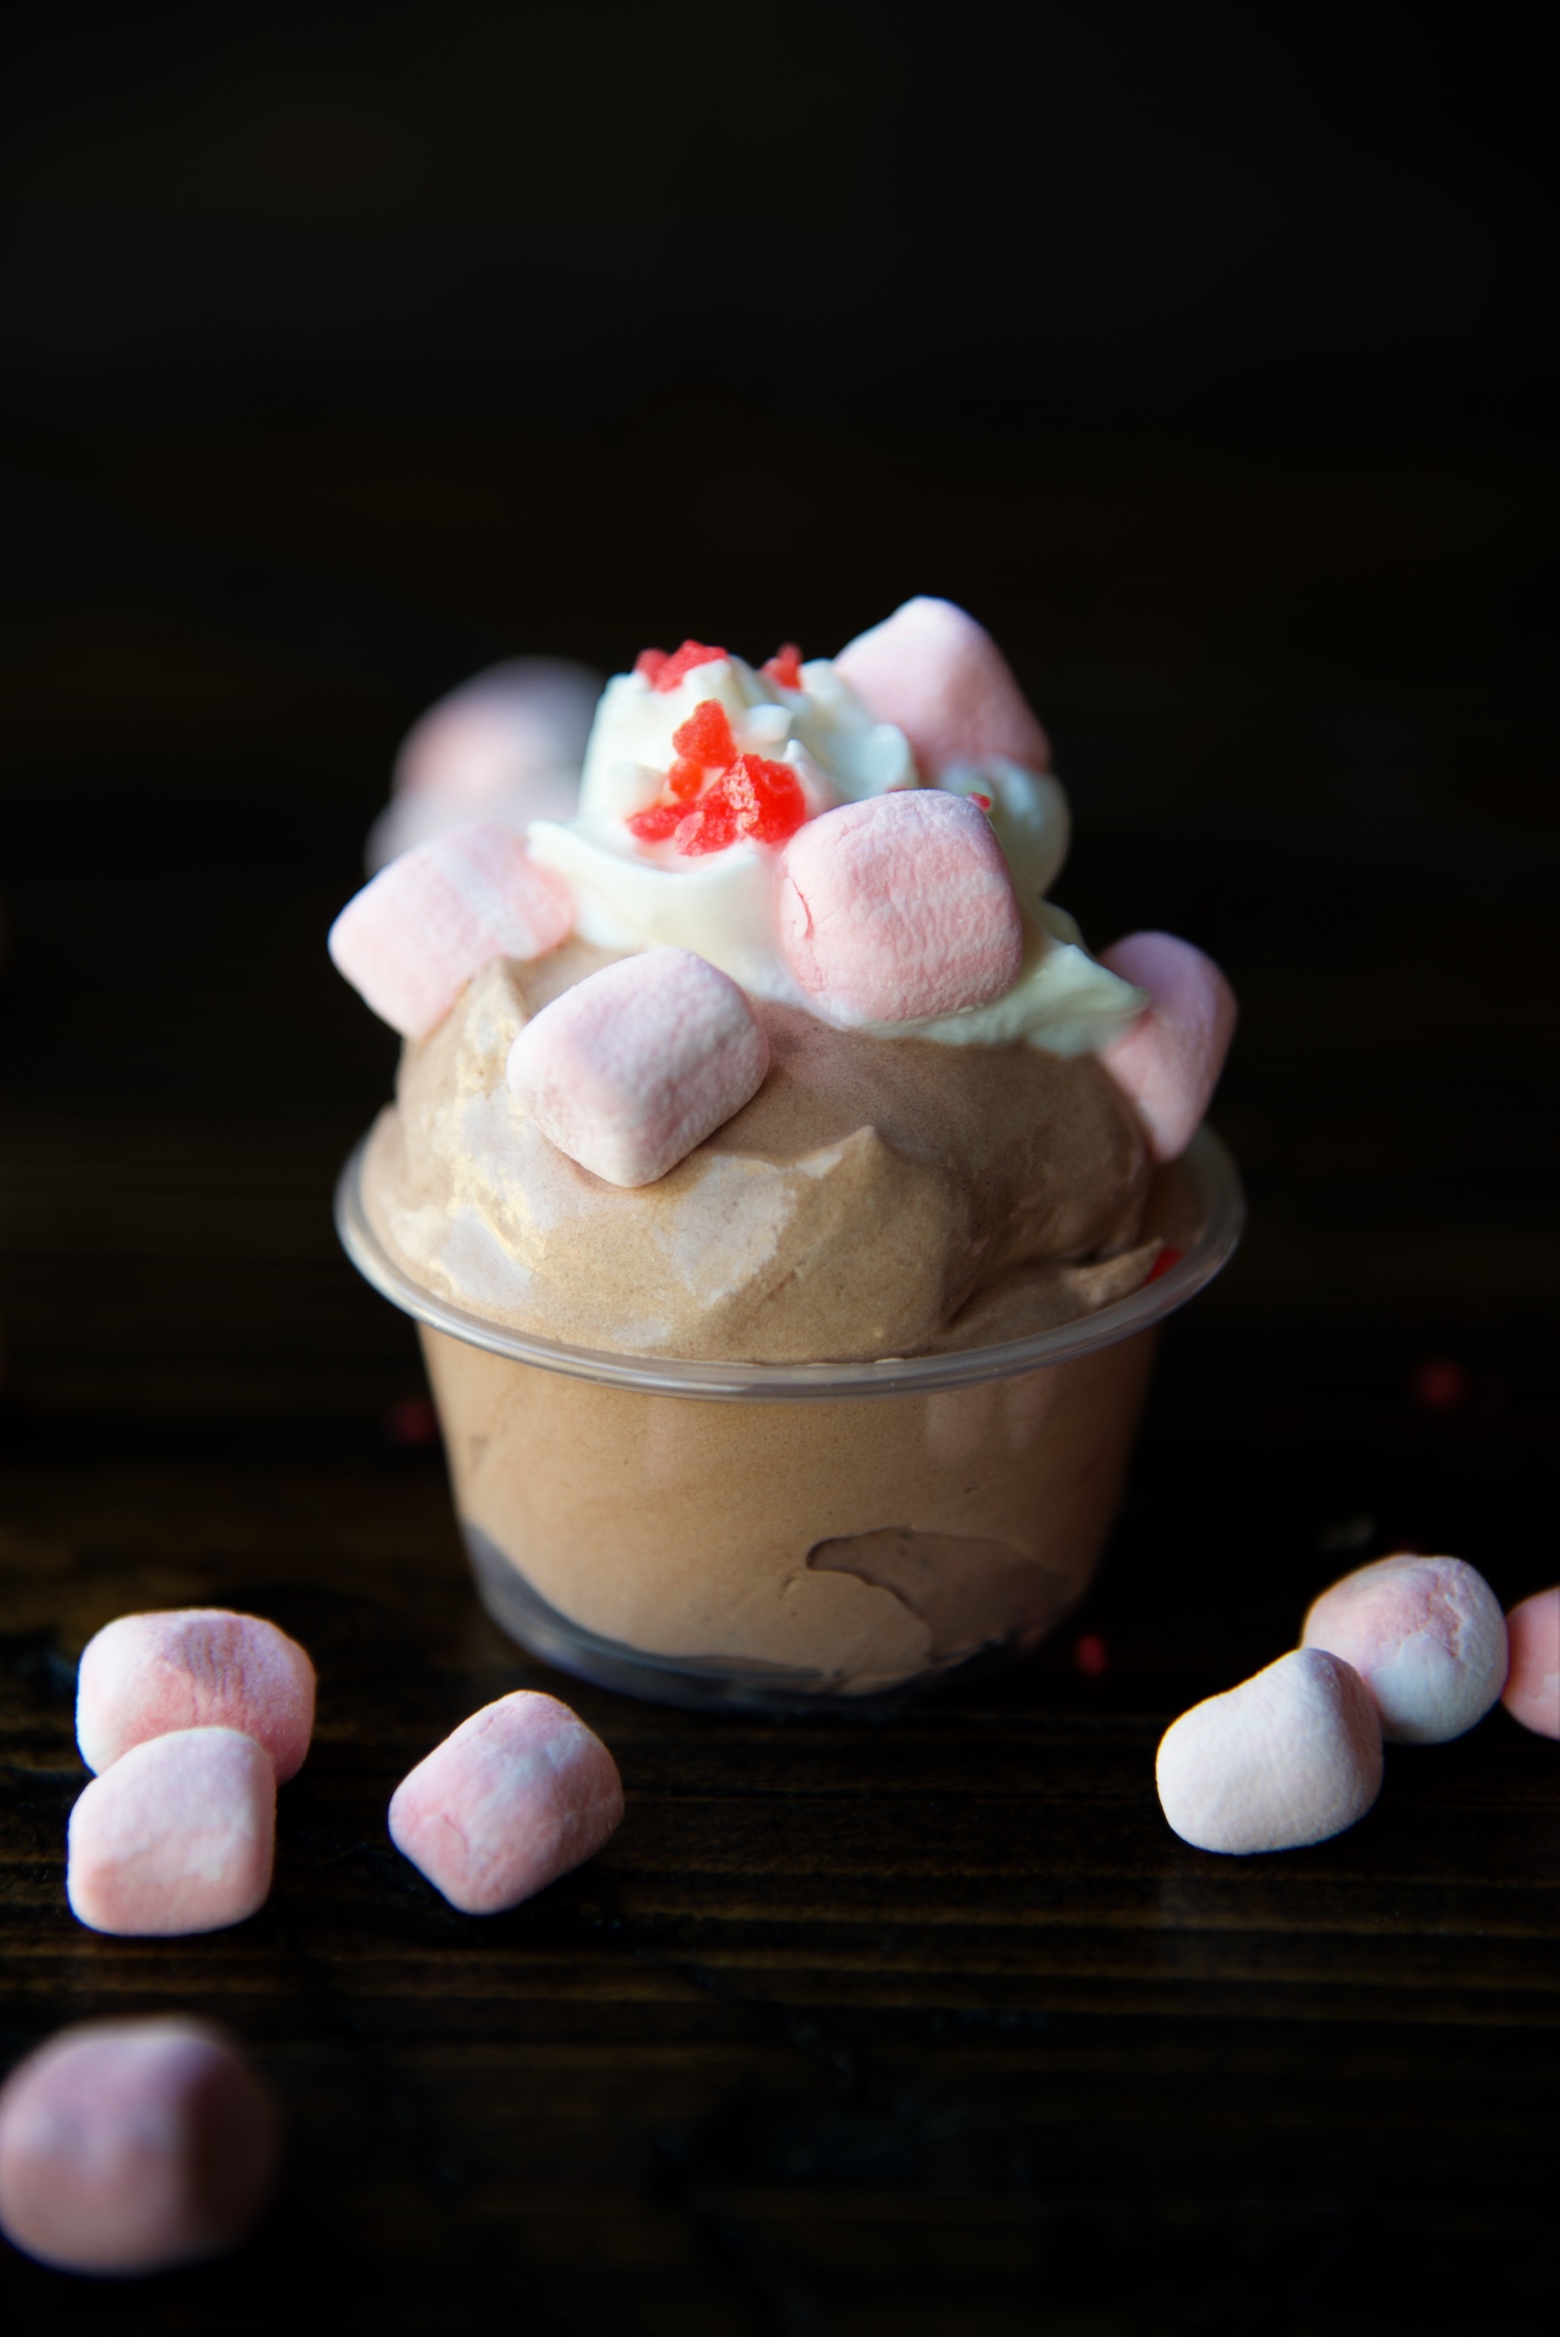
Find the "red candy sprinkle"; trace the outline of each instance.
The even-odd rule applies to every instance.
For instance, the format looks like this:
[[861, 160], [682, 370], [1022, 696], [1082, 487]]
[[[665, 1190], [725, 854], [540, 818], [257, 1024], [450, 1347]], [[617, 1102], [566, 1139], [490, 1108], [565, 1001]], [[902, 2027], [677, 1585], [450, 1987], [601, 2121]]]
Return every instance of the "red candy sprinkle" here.
[[1147, 1287], [1169, 1272], [1182, 1258], [1184, 1252], [1172, 1245], [1164, 1245], [1145, 1278], [1143, 1287]]
[[698, 797], [708, 777], [720, 775], [732, 765], [738, 752], [726, 713], [716, 700], [699, 701], [692, 716], [674, 732], [673, 743], [677, 756], [668, 774], [667, 788], [672, 797], [686, 806]]
[[806, 798], [799, 781], [790, 766], [746, 752], [712, 786], [676, 830], [677, 850], [688, 856], [706, 855], [744, 839], [775, 845], [785, 842], [807, 818]]
[[805, 687], [801, 669], [801, 651], [797, 644], [788, 642], [782, 645], [775, 655], [765, 662], [761, 670], [764, 676], [779, 686], [798, 691]]
[[702, 700], [672, 737], [676, 753], [661, 801], [625, 820], [630, 832], [644, 842], [674, 841], [679, 853], [700, 857], [746, 838], [773, 845], [785, 842], [807, 818], [806, 796], [789, 765], [738, 751], [727, 714], [717, 700]]
[[989, 813], [992, 807], [992, 797], [982, 792], [971, 790], [968, 800], [975, 804], [983, 813]]
[[701, 665], [726, 659], [729, 653], [722, 647], [701, 644], [690, 639], [671, 655], [653, 648], [641, 651], [635, 661], [634, 671], [649, 680], [656, 692], [668, 694], [678, 687], [688, 673]]
[[677, 801], [663, 801], [627, 818], [625, 824], [636, 837], [645, 842], [664, 842], [672, 837], [681, 821], [688, 816], [685, 803]]

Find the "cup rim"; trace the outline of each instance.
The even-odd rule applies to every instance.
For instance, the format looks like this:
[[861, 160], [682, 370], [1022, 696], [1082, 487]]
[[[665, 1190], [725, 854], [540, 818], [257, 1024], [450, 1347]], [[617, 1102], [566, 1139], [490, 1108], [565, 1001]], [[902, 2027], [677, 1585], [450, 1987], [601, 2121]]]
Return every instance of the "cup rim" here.
[[964, 1387], [1082, 1358], [1154, 1326], [1179, 1309], [1219, 1273], [1238, 1244], [1246, 1215], [1239, 1172], [1223, 1143], [1205, 1125], [1176, 1164], [1203, 1210], [1202, 1230], [1192, 1247], [1158, 1278], [1087, 1316], [1026, 1337], [972, 1349], [853, 1362], [765, 1363], [641, 1355], [578, 1347], [519, 1330], [461, 1307], [423, 1287], [390, 1254], [369, 1222], [363, 1200], [362, 1176], [369, 1135], [365, 1135], [344, 1165], [334, 1193], [334, 1221], [343, 1249], [366, 1280], [402, 1311], [429, 1328], [516, 1362], [641, 1392], [716, 1400], [815, 1400], [933, 1393]]

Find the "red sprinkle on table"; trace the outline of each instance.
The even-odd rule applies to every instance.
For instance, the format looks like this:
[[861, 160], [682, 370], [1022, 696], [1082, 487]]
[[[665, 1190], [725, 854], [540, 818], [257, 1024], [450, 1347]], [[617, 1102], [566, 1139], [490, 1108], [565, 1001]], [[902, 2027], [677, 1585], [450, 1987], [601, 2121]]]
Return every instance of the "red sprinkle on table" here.
[[1142, 1286], [1146, 1288], [1169, 1272], [1182, 1258], [1184, 1252], [1172, 1245], [1164, 1245], [1149, 1271]]
[[746, 752], [708, 790], [678, 828], [675, 839], [678, 851], [691, 857], [711, 853], [743, 839], [774, 845], [784, 843], [807, 818], [806, 799], [799, 781], [790, 766]]
[[1462, 1365], [1448, 1357], [1432, 1357], [1421, 1362], [1412, 1373], [1410, 1383], [1413, 1400], [1423, 1409], [1442, 1412], [1458, 1410], [1466, 1405], [1473, 1391], [1471, 1377]]
[[440, 1433], [438, 1419], [432, 1404], [424, 1397], [414, 1396], [401, 1399], [390, 1406], [384, 1416], [383, 1425], [385, 1435], [391, 1443], [407, 1447], [426, 1446], [438, 1442]]
[[726, 659], [729, 653], [722, 647], [701, 644], [690, 639], [685, 641], [678, 650], [670, 654], [651, 648], [641, 651], [635, 661], [634, 671], [646, 678], [657, 692], [668, 694], [677, 688], [688, 673], [701, 665]]
[[789, 642], [782, 645], [775, 655], [765, 662], [761, 670], [764, 676], [779, 686], [800, 692], [805, 686], [801, 669], [802, 660], [799, 645]]

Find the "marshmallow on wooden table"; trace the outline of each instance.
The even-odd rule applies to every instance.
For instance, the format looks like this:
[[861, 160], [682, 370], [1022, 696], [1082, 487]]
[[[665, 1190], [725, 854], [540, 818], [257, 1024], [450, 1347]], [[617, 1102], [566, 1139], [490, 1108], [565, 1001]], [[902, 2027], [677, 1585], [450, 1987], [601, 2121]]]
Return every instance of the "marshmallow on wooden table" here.
[[126, 1615], [105, 1626], [85, 1648], [78, 1671], [76, 1728], [83, 1759], [94, 1772], [103, 1772], [135, 1744], [178, 1730], [211, 1725], [237, 1729], [261, 1744], [270, 1756], [279, 1784], [291, 1778], [303, 1764], [312, 1732], [316, 1685], [313, 1665], [305, 1651], [269, 1621], [224, 1610], [192, 1609]]
[[1152, 1004], [1138, 1020], [1100, 1052], [1104, 1066], [1135, 1107], [1156, 1159], [1167, 1162], [1181, 1156], [1201, 1123], [1220, 1074], [1236, 1022], [1236, 1001], [1224, 974], [1203, 952], [1169, 934], [1150, 932], [1128, 936], [1101, 952], [1101, 961], [1118, 976], [1149, 992]]
[[1244, 1856], [1307, 1846], [1330, 1838], [1355, 1823], [1373, 1805], [1380, 1788], [1383, 1765], [1380, 1720], [1364, 1683], [1349, 1664], [1319, 1648], [1293, 1651], [1234, 1689], [1191, 1708], [1174, 1723], [1160, 1743], [1156, 1773], [1161, 1806], [1172, 1829], [1196, 1848]]
[[60, 2270], [101, 2275], [144, 2275], [218, 2254], [244, 2238], [271, 2188], [277, 2157], [277, 2124], [271, 2103], [235, 2049], [205, 2025], [182, 2019], [147, 2019], [128, 2023], [86, 2024], [60, 2032], [16, 2067], [0, 2093], [0, 2227], [16, 2248]]
[[470, 980], [495, 958], [534, 959], [556, 947], [573, 927], [573, 897], [565, 881], [531, 860], [522, 837], [508, 826], [476, 823], [454, 829], [396, 858], [348, 903], [331, 928], [327, 946], [337, 968], [379, 1016], [406, 1037], [420, 1038], [437, 1026]]
[[459, 1911], [471, 1914], [496, 1913], [516, 1906], [595, 1854], [621, 1822], [624, 1798], [616, 1765], [604, 1744], [560, 1701], [537, 1691], [518, 1691], [472, 1715], [403, 1780], [389, 1806], [389, 1829], [395, 1845]]
[[198, 1727], [153, 1738], [131, 1748], [88, 1785], [72, 1809], [68, 1830], [67, 1895], [76, 1918], [94, 1930], [126, 1936], [180, 1936], [232, 1926], [256, 1912], [268, 1894], [273, 1866], [276, 1780], [269, 1756], [252, 1738], [226, 1727]]
[[621, 1188], [642, 1187], [664, 1175], [755, 1095], [769, 1068], [769, 1043], [742, 990], [716, 967], [687, 950], [662, 948], [619, 960], [566, 991], [525, 1024], [509, 1052], [509, 1087], [551, 1142], [592, 1173]]
[[1049, 743], [995, 643], [977, 621], [950, 601], [922, 596], [904, 603], [892, 616], [850, 642], [834, 661], [836, 669], [880, 720], [891, 722], [905, 734], [925, 777], [934, 778], [950, 764], [1002, 757], [1037, 772], [1048, 768]]
[[1560, 1738], [1560, 1586], [1533, 1594], [1505, 1616], [1510, 1659], [1502, 1701], [1507, 1711], [1527, 1729], [1551, 1738]]
[[1312, 1603], [1302, 1626], [1301, 1645], [1324, 1648], [1348, 1662], [1361, 1675], [1380, 1712], [1383, 1733], [1388, 1741], [1425, 1744], [1449, 1741], [1471, 1729], [1497, 1701], [1507, 1676], [1507, 1629], [1498, 1601], [1478, 1571], [1454, 1558], [1401, 1554], [1382, 1559], [1343, 1578]]
[[778, 908], [781, 949], [792, 977], [828, 1018], [845, 1025], [909, 1022], [981, 1005], [1010, 989], [1022, 968], [1024, 941], [1021, 912], [1005, 857], [983, 812], [962, 797], [929, 789], [887, 794], [843, 807], [808, 822], [790, 841], [783, 856]]
[[477, 674], [432, 705], [406, 735], [394, 764], [392, 800], [370, 833], [366, 857], [371, 872], [435, 834], [473, 819], [491, 819], [519, 829], [534, 818], [567, 821], [577, 809], [580, 768], [603, 678], [588, 669], [561, 659], [512, 659]]

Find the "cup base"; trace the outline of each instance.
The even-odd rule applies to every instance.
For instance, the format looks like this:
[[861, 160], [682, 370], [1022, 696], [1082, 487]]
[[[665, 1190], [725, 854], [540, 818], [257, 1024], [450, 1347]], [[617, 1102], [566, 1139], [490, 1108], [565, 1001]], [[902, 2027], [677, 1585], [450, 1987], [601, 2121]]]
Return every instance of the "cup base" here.
[[542, 1597], [487, 1535], [463, 1520], [462, 1531], [481, 1604], [498, 1627], [538, 1659], [587, 1683], [642, 1700], [690, 1710], [723, 1711], [767, 1718], [892, 1719], [910, 1705], [1009, 1668], [1032, 1652], [1040, 1634], [1015, 1632], [951, 1666], [930, 1670], [891, 1688], [856, 1694], [823, 1685], [818, 1674], [754, 1662], [743, 1665], [730, 1658], [664, 1657], [628, 1647], [573, 1623]]

